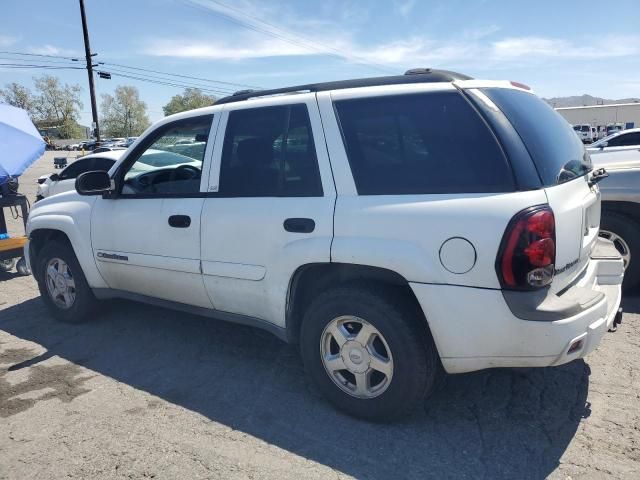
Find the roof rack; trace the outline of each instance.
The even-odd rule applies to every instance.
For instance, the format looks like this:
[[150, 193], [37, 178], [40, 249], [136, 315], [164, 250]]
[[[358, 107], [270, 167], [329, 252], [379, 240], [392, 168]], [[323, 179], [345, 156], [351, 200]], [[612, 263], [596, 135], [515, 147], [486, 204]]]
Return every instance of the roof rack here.
[[242, 90], [216, 101], [215, 105], [237, 102], [251, 98], [281, 94], [299, 92], [316, 92], [341, 89], [374, 86], [395, 85], [399, 84], [420, 83], [451, 82], [457, 80], [469, 80], [473, 78], [456, 72], [444, 70], [439, 70], [427, 68], [418, 68], [408, 70], [402, 75], [367, 78], [345, 80], [301, 85], [274, 89], [258, 90]]

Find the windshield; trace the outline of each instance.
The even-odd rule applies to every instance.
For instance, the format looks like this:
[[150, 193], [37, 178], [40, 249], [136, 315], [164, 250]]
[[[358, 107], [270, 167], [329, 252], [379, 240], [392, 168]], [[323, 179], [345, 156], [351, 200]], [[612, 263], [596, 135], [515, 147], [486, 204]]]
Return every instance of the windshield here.
[[581, 129], [580, 125], [574, 125], [573, 128], [575, 131], [580, 131], [580, 127]]
[[586, 125], [584, 125], [581, 127], [581, 131], [584, 132], [589, 132], [590, 130], [590, 126]]
[[[564, 118], [555, 111], [546, 103], [533, 94], [519, 90], [502, 88], [487, 88], [482, 90], [500, 109], [509, 120], [514, 128], [521, 138], [533, 161], [544, 186], [550, 186], [566, 182], [586, 174], [592, 169], [591, 160], [581, 141]], [[588, 132], [590, 127], [584, 126]]]

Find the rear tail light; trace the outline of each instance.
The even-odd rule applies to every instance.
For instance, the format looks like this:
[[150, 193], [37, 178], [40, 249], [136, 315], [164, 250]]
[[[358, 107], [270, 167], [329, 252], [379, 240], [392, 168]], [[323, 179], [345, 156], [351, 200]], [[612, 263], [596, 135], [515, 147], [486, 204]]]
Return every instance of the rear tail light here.
[[509, 224], [504, 234], [496, 263], [496, 268], [502, 287], [507, 289], [530, 290], [541, 288], [551, 283], [554, 275], [556, 247], [555, 242], [555, 220], [553, 212], [549, 206], [545, 205], [526, 209], [516, 214]]

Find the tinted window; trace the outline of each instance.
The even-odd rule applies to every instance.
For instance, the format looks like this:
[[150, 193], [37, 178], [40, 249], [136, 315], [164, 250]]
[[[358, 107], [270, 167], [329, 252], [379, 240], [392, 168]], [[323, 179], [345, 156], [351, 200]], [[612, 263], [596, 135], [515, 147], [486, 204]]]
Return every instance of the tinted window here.
[[74, 162], [63, 170], [59, 175], [60, 180], [75, 179], [79, 174], [92, 170], [92, 164], [91, 159], [79, 159]]
[[295, 105], [238, 110], [230, 112], [223, 147], [220, 177], [220, 190], [221, 195], [248, 197], [275, 196], [322, 196], [322, 190], [312, 133], [307, 109], [305, 105]]
[[583, 175], [591, 170], [591, 161], [581, 141], [575, 134], [566, 120], [553, 110], [550, 106], [533, 94], [513, 89], [490, 88], [482, 90], [503, 112], [520, 136], [533, 160], [544, 185], [547, 186], [565, 182]]
[[608, 146], [629, 146], [640, 145], [640, 132], [634, 132], [632, 133], [622, 134], [614, 138], [613, 138], [608, 141]]
[[126, 195], [137, 194], [162, 196], [168, 194], [174, 195], [195, 193], [199, 192], [202, 166], [213, 115], [206, 115], [176, 121], [161, 127], [149, 136], [132, 155], [133, 163], [128, 163], [124, 170], [124, 182], [122, 193]]
[[93, 161], [92, 170], [108, 171], [114, 164], [115, 162], [114, 160], [105, 158], [94, 158]]
[[468, 102], [458, 92], [439, 92], [423, 94], [367, 98], [339, 101], [335, 104], [342, 130], [349, 161], [358, 192], [362, 195], [496, 192], [514, 190], [513, 176], [500, 148], [491, 132]]

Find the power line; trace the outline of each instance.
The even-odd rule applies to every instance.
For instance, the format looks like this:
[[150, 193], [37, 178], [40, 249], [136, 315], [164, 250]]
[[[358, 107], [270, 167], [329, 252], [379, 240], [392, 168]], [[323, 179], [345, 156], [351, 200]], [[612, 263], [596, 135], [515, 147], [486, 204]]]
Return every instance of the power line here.
[[138, 67], [134, 67], [121, 64], [106, 62], [100, 62], [105, 65], [110, 66], [116, 66], [129, 69], [160, 74], [170, 76], [197, 80], [227, 85], [234, 86], [259, 89], [260, 87], [245, 84], [215, 80], [205, 78], [179, 74], [175, 74], [171, 73], [148, 69]]
[[4, 51], [0, 51], [0, 54], [4, 54], [17, 55], [25, 56], [46, 57], [52, 58], [67, 59], [73, 61], [79, 61], [79, 57], [73, 57], [53, 55], [45, 54], [41, 54], [22, 52]]
[[[105, 62], [99, 62], [99, 65], [112, 66], [120, 67], [125, 69], [159, 74], [179, 78], [189, 79], [238, 87], [259, 89], [262, 87], [240, 83], [217, 80], [207, 78], [161, 71], [117, 63]], [[23, 52], [7, 51], [0, 51], [0, 54], [21, 56], [31, 56], [55, 58], [75, 62], [79, 60], [76, 58], [52, 55], [36, 54]], [[20, 61], [26, 61], [28, 60], [16, 58], [11, 60]], [[42, 60], [41, 62], [53, 63], [53, 61]], [[59, 63], [65, 64], [63, 61]]]
[[83, 70], [83, 67], [73, 67], [71, 66], [67, 67], [51, 65], [26, 64], [1, 63], [0, 63], [0, 67], [12, 69], [33, 69], [35, 68], [40, 69], [63, 70]]
[[[113, 75], [140, 81], [156, 84], [176, 87], [183, 88], [189, 88], [186, 85], [148, 78], [133, 75], [129, 75], [121, 73], [114, 73]], [[203, 90], [213, 93], [225, 95], [229, 92], [223, 92], [218, 90], [201, 88]]]
[[125, 74], [130, 75], [134, 75], [138, 77], [147, 78], [155, 80], [165, 81], [173, 84], [182, 85], [186, 88], [197, 88], [203, 90], [207, 90], [221, 92], [225, 94], [233, 93], [234, 90], [227, 89], [213, 85], [207, 85], [184, 81], [177, 80], [163, 76], [154, 75], [138, 73], [115, 68], [109, 68], [108, 72], [114, 75]]
[[[212, 3], [231, 11], [237, 12], [235, 15], [253, 20], [254, 24], [240, 19], [231, 14], [219, 11], [214, 11], [200, 4], [194, 4], [192, 0], [179, 0], [181, 3], [208, 13], [224, 17], [226, 19], [247, 29], [273, 37], [294, 45], [300, 47], [317, 51], [320, 53], [337, 58], [351, 60], [377, 70], [387, 73], [395, 73], [395, 71], [383, 65], [372, 62], [357, 56], [346, 54], [339, 50], [320, 43], [314, 40], [299, 34], [290, 32], [274, 24], [270, 23], [255, 16], [250, 15], [239, 9], [215, 0], [208, 0]], [[255, 22], [266, 26], [277, 31], [270, 30], [259, 25], [255, 25]]]

